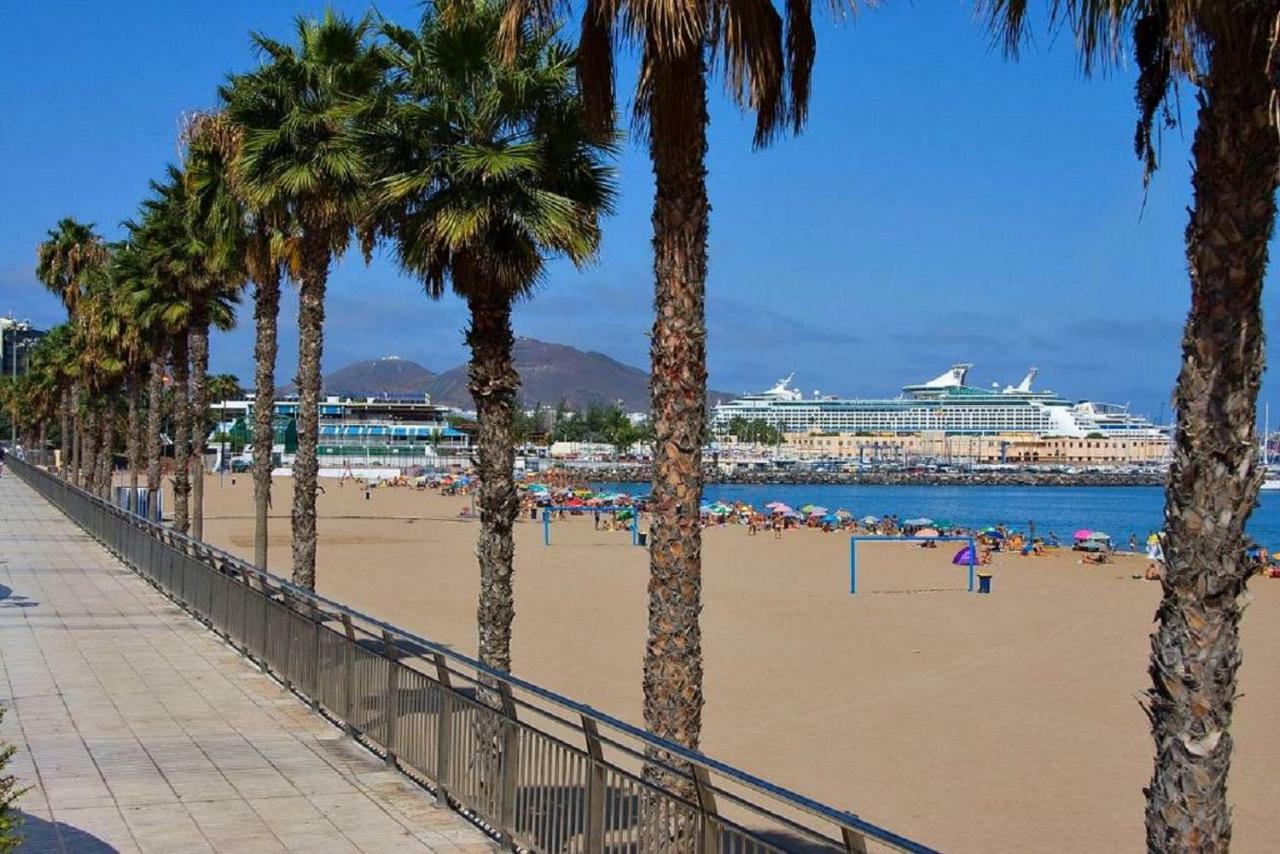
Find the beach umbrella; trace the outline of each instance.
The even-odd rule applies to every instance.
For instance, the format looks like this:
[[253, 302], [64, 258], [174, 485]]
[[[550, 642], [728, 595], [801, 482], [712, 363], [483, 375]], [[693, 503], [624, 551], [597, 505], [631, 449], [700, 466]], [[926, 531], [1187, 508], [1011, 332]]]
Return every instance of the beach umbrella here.
[[852, 517], [852, 515], [849, 511], [842, 509], [838, 509], [835, 513], [836, 516], [842, 519], [847, 519]]
[[784, 508], [789, 507], [784, 502], [778, 501], [772, 501], [774, 502], [769, 502], [764, 505], [767, 509]]
[[791, 507], [783, 503], [778, 502], [771, 505], [768, 505], [774, 514], [781, 514], [786, 515], [791, 514], [794, 512]]
[[806, 503], [799, 508], [800, 512], [807, 514], [813, 509], [814, 505], [811, 503]]
[[586, 500], [585, 503], [587, 506], [598, 507], [606, 505], [606, 499], [599, 497], [593, 497]]
[[916, 532], [917, 536], [926, 537], [935, 537], [940, 535], [937, 529], [927, 527], [921, 529]]
[[875, 524], [879, 521], [877, 517], [868, 515], [861, 520], [862, 524], [870, 525]]
[[939, 530], [949, 530], [957, 527], [955, 523], [949, 520], [937, 520], [934, 524]]
[[1088, 540], [1108, 541], [1112, 538], [1107, 534], [1102, 532], [1093, 531], [1087, 538]]
[[807, 512], [808, 515], [813, 516], [821, 516], [825, 515], [829, 512], [827, 508], [818, 506], [809, 505]]
[[921, 527], [928, 526], [933, 524], [933, 520], [925, 517], [916, 518], [905, 520], [903, 524], [907, 526], [916, 527]]
[[838, 524], [840, 520], [836, 515], [832, 514], [828, 514], [823, 516], [821, 520], [823, 524]]
[[1088, 539], [1093, 535], [1093, 531], [1086, 529], [1080, 529], [1073, 534], [1073, 538], [1077, 540], [1084, 540]]
[[976, 563], [976, 558], [969, 546], [965, 546], [956, 552], [952, 559], [953, 565], [967, 565], [971, 563]]
[[982, 535], [988, 538], [998, 540], [1002, 540], [1006, 538], [999, 530], [991, 529], [984, 532]]

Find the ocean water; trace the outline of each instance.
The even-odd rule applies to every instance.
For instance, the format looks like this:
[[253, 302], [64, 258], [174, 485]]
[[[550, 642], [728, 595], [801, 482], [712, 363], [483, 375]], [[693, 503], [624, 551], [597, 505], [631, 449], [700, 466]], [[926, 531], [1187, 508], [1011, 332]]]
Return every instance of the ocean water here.
[[[743, 501], [759, 507], [770, 501], [783, 501], [796, 508], [809, 502], [832, 509], [846, 509], [858, 516], [895, 514], [900, 518], [924, 517], [949, 520], [966, 527], [1003, 524], [1025, 530], [1029, 521], [1034, 521], [1038, 534], [1056, 533], [1063, 541], [1080, 528], [1107, 532], [1121, 548], [1134, 533], [1142, 543], [1148, 532], [1161, 527], [1164, 495], [1162, 487], [1072, 487], [841, 485], [711, 485], [705, 487], [704, 500]], [[1248, 524], [1249, 535], [1258, 543], [1280, 551], [1280, 492], [1262, 493]], [[597, 488], [643, 494], [649, 491], [648, 483], [598, 484]]]

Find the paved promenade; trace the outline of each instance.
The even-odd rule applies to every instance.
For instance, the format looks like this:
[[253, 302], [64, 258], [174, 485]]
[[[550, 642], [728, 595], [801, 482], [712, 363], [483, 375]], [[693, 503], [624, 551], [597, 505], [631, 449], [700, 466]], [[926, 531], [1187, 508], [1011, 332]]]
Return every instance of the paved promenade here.
[[31, 790], [19, 803], [26, 816], [27, 852], [257, 852], [280, 851], [367, 852], [488, 852], [494, 849], [483, 835], [357, 746], [220, 641], [103, 549], [11, 473], [0, 476], [0, 703], [9, 708], [0, 735], [19, 749], [10, 769]]

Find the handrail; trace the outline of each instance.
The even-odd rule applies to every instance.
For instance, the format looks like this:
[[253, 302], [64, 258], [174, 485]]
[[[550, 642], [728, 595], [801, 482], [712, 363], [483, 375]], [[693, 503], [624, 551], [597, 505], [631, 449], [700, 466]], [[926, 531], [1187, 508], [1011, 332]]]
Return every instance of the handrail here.
[[[581, 726], [539, 707], [514, 699], [519, 705], [584, 734], [654, 764], [698, 787], [710, 773], [840, 829], [840, 839], [781, 815], [772, 808], [711, 785], [711, 790], [743, 806], [750, 812], [840, 849], [862, 851], [862, 836], [894, 849], [919, 854], [931, 854], [934, 849], [866, 820], [849, 811], [837, 809], [650, 732], [607, 713], [505, 671], [501, 671], [441, 644], [297, 585], [224, 550], [128, 512], [60, 478], [11, 456], [12, 469], [34, 488], [43, 493], [36, 481], [44, 480], [113, 515], [117, 521], [141, 529], [156, 540], [174, 547], [180, 544], [184, 553], [202, 559], [210, 568], [226, 573], [211, 562], [215, 560], [232, 565], [247, 587], [249, 577], [258, 578], [260, 588], [273, 589], [315, 606], [322, 614], [321, 622], [338, 619], [349, 628], [351, 619], [361, 622], [360, 631], [372, 638], [399, 638], [417, 649], [400, 650], [395, 660], [416, 659], [430, 666], [446, 661], [475, 672], [476, 676], [449, 668], [450, 672], [479, 687], [486, 682], [505, 687], [504, 695], [515, 689], [579, 717], [584, 722]], [[593, 732], [598, 724], [638, 742], [644, 752]], [[651, 756], [654, 751], [688, 764], [692, 772]], [[773, 850], [786, 850], [783, 843], [766, 842]], [[663, 791], [667, 795], [689, 803], [681, 794]], [[585, 732], [585, 721], [591, 721], [593, 733]], [[484, 816], [485, 823], [494, 823], [492, 816]], [[622, 773], [630, 773], [606, 763]]]

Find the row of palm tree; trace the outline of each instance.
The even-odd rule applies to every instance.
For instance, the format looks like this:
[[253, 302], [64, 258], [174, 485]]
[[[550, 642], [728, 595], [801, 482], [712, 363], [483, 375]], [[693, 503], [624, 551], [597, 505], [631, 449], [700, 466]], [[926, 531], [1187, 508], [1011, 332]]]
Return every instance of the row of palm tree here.
[[[480, 415], [480, 657], [494, 666], [510, 668], [513, 489], [511, 415], [518, 380], [511, 363], [511, 308], [537, 284], [548, 256], [584, 263], [594, 255], [614, 190], [606, 161], [614, 141], [615, 62], [623, 46], [639, 48], [635, 117], [655, 172], [652, 412], [655, 439], [648, 640], [644, 660], [644, 720], [650, 731], [696, 749], [702, 708], [700, 506], [706, 382], [705, 282], [710, 203], [706, 186], [708, 76], [718, 68], [731, 97], [755, 114], [757, 147], [805, 124], [816, 43], [810, 2], [585, 0], [581, 8], [548, 0], [437, 0], [416, 29], [336, 16], [299, 20], [291, 44], [255, 34], [261, 66], [225, 81], [218, 108], [189, 123], [186, 163], [155, 188], [129, 238], [104, 266], [124, 278], [138, 265], [153, 332], [120, 364], [148, 379], [126, 387], [155, 403], [166, 358], [180, 408], [200, 415], [175, 419], [182, 449], [202, 426], [208, 328], [246, 279], [254, 282], [257, 401], [254, 426], [255, 560], [266, 564], [276, 332], [281, 283], [299, 287], [298, 444], [292, 513], [294, 581], [308, 587], [315, 582], [317, 427], [325, 295], [331, 265], [357, 237], [366, 255], [382, 242], [433, 298], [452, 288], [469, 306], [470, 386]], [[1280, 0], [1048, 0], [1049, 21], [1072, 29], [1087, 69], [1132, 52], [1138, 70], [1136, 147], [1149, 175], [1156, 165], [1158, 124], [1175, 121], [1171, 100], [1180, 82], [1194, 90], [1199, 108], [1193, 153], [1195, 198], [1186, 239], [1193, 294], [1175, 399], [1178, 421], [1167, 502], [1168, 568], [1152, 649], [1149, 709], [1157, 751], [1146, 811], [1151, 850], [1225, 850], [1231, 834], [1225, 789], [1246, 569], [1244, 527], [1262, 480], [1254, 452], [1257, 390], [1263, 362], [1260, 296], [1275, 215]], [[104, 444], [100, 402], [111, 387], [115, 362], [68, 359], [33, 399], [61, 420], [65, 474], [78, 479]], [[64, 337], [110, 343], [90, 293], [108, 247], [89, 230], [68, 220], [41, 250], [41, 280], [61, 295], [70, 319]], [[1036, 9], [1026, 0], [978, 0], [1000, 39], [1015, 52]], [[186, 525], [188, 492], [199, 520], [200, 486], [189, 488], [185, 457], [175, 477], [176, 520]], [[567, 12], [580, 16], [578, 48], [571, 52], [548, 33]], [[157, 441], [159, 408], [152, 404], [145, 436]]]
[[[231, 325], [234, 305], [247, 280], [254, 281], [256, 387], [254, 412], [255, 561], [267, 565], [277, 330], [281, 282], [298, 285], [297, 453], [293, 467], [292, 578], [301, 587], [315, 588], [318, 420], [326, 286], [332, 263], [358, 238], [366, 255], [383, 243], [432, 299], [452, 290], [469, 304], [470, 389], [478, 409], [477, 469], [480, 475], [480, 658], [504, 671], [511, 667], [513, 528], [519, 504], [514, 482], [514, 414], [518, 381], [513, 359], [512, 306], [535, 291], [553, 255], [584, 265], [594, 257], [615, 190], [609, 158], [616, 142], [611, 123], [588, 127], [576, 82], [575, 53], [549, 30], [528, 28], [517, 50], [505, 58], [496, 49], [504, 9], [496, 3], [443, 2], [428, 8], [414, 30], [368, 17], [354, 21], [329, 12], [319, 19], [298, 18], [292, 44], [254, 34], [263, 61], [257, 70], [231, 77], [218, 89], [219, 108], [189, 117], [183, 130], [184, 160], [156, 181], [122, 242], [109, 245], [84, 225], [65, 239], [67, 258], [93, 257], [64, 276], [41, 275], [50, 287], [59, 287], [75, 335], [109, 336], [114, 368], [107, 383], [101, 357], [62, 382], [73, 402], [64, 435], [65, 474], [76, 483], [85, 467], [97, 471], [98, 448], [114, 449], [113, 424], [101, 407], [127, 400], [130, 471], [141, 468], [144, 436], [148, 487], [158, 486], [160, 421], [166, 400], [172, 405], [174, 527], [202, 537], [202, 467], [195, 461], [208, 433], [209, 330]], [[98, 281], [110, 304], [128, 309], [105, 316], [89, 311]]]

